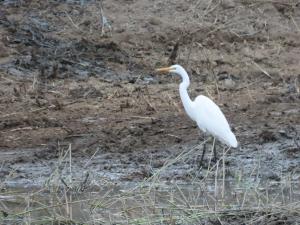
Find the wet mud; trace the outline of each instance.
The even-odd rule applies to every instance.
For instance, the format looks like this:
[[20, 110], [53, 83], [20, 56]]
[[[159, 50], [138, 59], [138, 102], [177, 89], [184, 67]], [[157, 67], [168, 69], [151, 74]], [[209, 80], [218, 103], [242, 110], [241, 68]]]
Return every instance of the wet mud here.
[[[300, 5], [296, 1], [287, 3], [272, 2], [226, 1], [222, 4], [197, 1], [193, 4], [176, 1], [170, 4], [165, 1], [103, 1], [103, 12], [108, 21], [104, 28], [99, 17], [99, 6], [97, 2], [87, 1], [82, 4], [78, 1], [2, 1], [0, 12], [0, 135], [1, 185], [8, 187], [41, 186], [47, 182], [55, 182], [49, 178], [56, 171], [63, 177], [68, 175], [69, 155], [72, 155], [72, 177], [82, 182], [88, 174], [89, 182], [96, 186], [108, 182], [139, 182], [150, 177], [170, 160], [184, 151], [195, 148], [194, 154], [166, 168], [161, 174], [161, 179], [167, 182], [177, 181], [188, 182], [195, 177], [202, 178], [206, 175], [210, 154], [206, 155], [204, 166], [199, 166], [197, 159], [203, 150], [202, 142], [207, 139], [186, 115], [181, 104], [178, 91], [179, 78], [155, 74], [154, 69], [172, 62], [181, 64], [188, 69], [192, 82], [189, 92], [193, 98], [200, 94], [208, 95], [222, 108], [236, 135], [240, 145], [239, 149], [230, 149], [226, 154], [226, 174], [229, 180], [241, 177], [265, 182], [289, 179], [299, 183], [300, 145], [300, 94], [299, 90], [300, 74], [299, 60], [300, 52]], [[218, 156], [222, 156], [223, 146], [217, 143]], [[207, 148], [212, 149], [209, 142]]]

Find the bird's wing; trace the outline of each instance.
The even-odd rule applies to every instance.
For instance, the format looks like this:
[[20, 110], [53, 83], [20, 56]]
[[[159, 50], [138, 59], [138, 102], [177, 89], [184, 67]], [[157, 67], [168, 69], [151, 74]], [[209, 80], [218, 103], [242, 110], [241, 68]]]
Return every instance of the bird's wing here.
[[210, 133], [214, 136], [218, 138], [222, 141], [228, 144], [228, 141], [227, 141], [229, 137], [232, 133], [229, 125], [224, 115], [220, 109], [212, 100], [205, 96], [200, 95], [195, 99], [194, 103], [195, 111], [197, 111], [196, 116], [196, 120], [197, 124], [201, 130], [206, 131]]

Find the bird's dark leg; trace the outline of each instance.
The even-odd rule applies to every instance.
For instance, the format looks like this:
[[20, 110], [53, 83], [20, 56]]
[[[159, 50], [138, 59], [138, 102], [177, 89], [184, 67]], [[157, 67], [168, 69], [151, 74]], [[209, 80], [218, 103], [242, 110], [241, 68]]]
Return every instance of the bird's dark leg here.
[[[204, 167], [203, 166], [203, 162], [206, 151], [206, 139], [205, 139], [206, 137], [204, 133], [201, 134], [202, 138], [199, 139], [202, 141], [203, 141], [202, 149], [202, 153], [201, 158], [199, 156], [201, 155], [198, 155], [196, 159], [196, 163], [198, 168]], [[199, 157], [200, 159], [200, 160], [199, 162]]]
[[216, 140], [217, 139], [213, 138], [213, 152], [214, 156], [213, 161], [216, 162], [217, 162], [217, 158], [216, 145]]
[[205, 144], [204, 142], [203, 147], [201, 158], [199, 164], [200, 168], [201, 167], [203, 166], [202, 162], [203, 164], [203, 160], [206, 152], [206, 142]]

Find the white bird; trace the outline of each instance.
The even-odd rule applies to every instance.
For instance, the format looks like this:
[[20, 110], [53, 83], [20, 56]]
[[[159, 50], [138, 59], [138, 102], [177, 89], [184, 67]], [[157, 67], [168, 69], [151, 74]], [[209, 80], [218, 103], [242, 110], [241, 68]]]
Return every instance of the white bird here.
[[[183, 67], [179, 65], [173, 65], [169, 67], [161, 68], [157, 69], [158, 72], [165, 72], [174, 73], [180, 75], [182, 79], [179, 89], [180, 96], [185, 110], [189, 117], [196, 122], [199, 128], [205, 133], [209, 133], [216, 138], [228, 146], [236, 148], [238, 145], [238, 143], [235, 136], [231, 130], [227, 120], [224, 115], [220, 109], [212, 100], [205, 96], [199, 95], [193, 102], [190, 98], [187, 89], [190, 85], [190, 81], [189, 77], [187, 73]], [[202, 161], [204, 155], [204, 151], [201, 160]], [[216, 154], [214, 150], [215, 158]]]

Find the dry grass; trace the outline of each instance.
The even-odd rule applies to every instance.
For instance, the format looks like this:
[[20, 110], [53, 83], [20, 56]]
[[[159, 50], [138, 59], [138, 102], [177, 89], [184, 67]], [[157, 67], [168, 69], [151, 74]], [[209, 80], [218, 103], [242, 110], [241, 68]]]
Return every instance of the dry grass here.
[[[173, 159], [168, 160], [166, 164], [158, 170], [152, 176], [141, 183], [133, 183], [126, 187], [107, 183], [95, 190], [90, 186], [94, 181], [88, 180], [88, 176], [82, 181], [72, 179], [72, 147], [70, 144], [66, 149], [62, 149], [56, 167], [43, 188], [35, 190], [5, 191], [1, 193], [1, 220], [7, 224], [115, 224], [198, 224], [202, 223], [211, 224], [251, 224], [284, 223], [293, 224], [300, 220], [300, 202], [296, 198], [297, 194], [296, 185], [287, 178], [281, 178], [282, 182], [272, 183], [266, 183], [254, 181], [250, 181], [243, 177], [238, 177], [234, 180], [227, 180], [225, 176], [226, 171], [224, 159], [228, 150], [224, 149], [223, 156], [214, 164], [209, 165], [205, 177], [200, 179], [196, 176], [191, 178], [191, 184], [183, 184], [178, 182], [168, 183], [160, 179], [160, 175], [169, 167], [176, 163], [183, 162], [193, 155], [197, 155], [198, 146], [184, 151]], [[259, 161], [253, 169], [253, 173], [260, 168]]]

